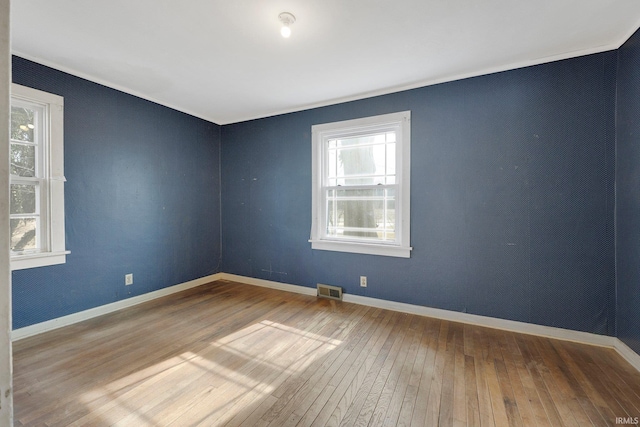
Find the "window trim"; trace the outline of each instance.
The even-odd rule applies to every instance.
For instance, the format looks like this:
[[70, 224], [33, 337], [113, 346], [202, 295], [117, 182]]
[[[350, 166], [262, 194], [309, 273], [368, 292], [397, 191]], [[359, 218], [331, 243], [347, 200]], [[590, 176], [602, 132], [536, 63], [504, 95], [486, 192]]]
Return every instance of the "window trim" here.
[[35, 252], [26, 252], [22, 254], [11, 253], [11, 270], [17, 270], [66, 263], [66, 255], [70, 253], [65, 247], [64, 185], [66, 181], [64, 174], [64, 97], [12, 83], [11, 88], [11, 99], [44, 106], [43, 154], [42, 161], [44, 166], [43, 189], [45, 193], [46, 200], [40, 211], [43, 234], [42, 236], [43, 244], [42, 250]]
[[[411, 111], [406, 111], [331, 123], [312, 125], [312, 224], [309, 242], [311, 243], [312, 249], [396, 257], [409, 258], [412, 248], [410, 244], [410, 155], [411, 137], [410, 133]], [[392, 243], [355, 241], [327, 238], [323, 230], [326, 222], [324, 188], [324, 176], [326, 157], [325, 145], [329, 139], [347, 136], [367, 131], [387, 128], [391, 126], [398, 126], [398, 133], [396, 145], [396, 176], [398, 184], [398, 193], [396, 197], [396, 207], [400, 207], [400, 215], [396, 215], [396, 242]]]

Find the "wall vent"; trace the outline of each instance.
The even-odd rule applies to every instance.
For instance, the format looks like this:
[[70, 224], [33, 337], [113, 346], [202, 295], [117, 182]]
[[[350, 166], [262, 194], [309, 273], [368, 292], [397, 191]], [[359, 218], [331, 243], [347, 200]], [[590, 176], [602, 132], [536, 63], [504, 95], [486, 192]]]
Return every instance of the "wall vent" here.
[[317, 283], [317, 296], [320, 297], [334, 299], [338, 300], [342, 300], [342, 288], [334, 286], [322, 284]]

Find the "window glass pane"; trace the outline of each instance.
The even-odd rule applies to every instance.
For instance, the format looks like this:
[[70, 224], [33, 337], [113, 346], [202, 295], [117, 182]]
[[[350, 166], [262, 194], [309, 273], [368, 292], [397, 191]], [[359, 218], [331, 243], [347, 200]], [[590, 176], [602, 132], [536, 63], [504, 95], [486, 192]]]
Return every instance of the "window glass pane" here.
[[374, 157], [376, 175], [380, 176], [380, 182], [384, 184], [384, 180], [383, 176], [385, 175], [386, 167], [386, 155], [385, 144], [380, 144], [372, 146], [373, 152], [373, 159]]
[[396, 143], [391, 143], [386, 145], [387, 152], [386, 165], [386, 171], [387, 175], [396, 175]]
[[34, 121], [35, 113], [32, 109], [21, 107], [15, 107], [11, 106], [11, 139], [28, 142], [34, 142], [34, 133], [35, 125]]
[[36, 177], [36, 162], [35, 155], [37, 146], [11, 143], [10, 162], [10, 174], [25, 177]]
[[396, 222], [395, 215], [395, 199], [387, 199], [386, 206], [386, 221], [385, 228], [387, 232], [387, 237], [391, 240], [395, 240], [395, 226]]
[[20, 184], [11, 184], [11, 195], [10, 214], [32, 214], [36, 213], [36, 185]]
[[338, 147], [349, 147], [357, 145], [367, 145], [385, 143], [385, 134], [373, 134], [371, 135], [363, 135], [355, 137], [339, 139], [337, 142]]
[[387, 193], [391, 192], [391, 189], [379, 188], [373, 188], [371, 189], [362, 189], [358, 190], [344, 189], [340, 189], [335, 192], [337, 198], [342, 200], [349, 199], [378, 199], [382, 197]]
[[10, 219], [11, 243], [11, 251], [19, 251], [36, 249], [36, 238], [37, 218], [20, 218], [18, 219]]
[[328, 153], [329, 167], [328, 176], [331, 177], [336, 177], [337, 175], [337, 155], [336, 150], [329, 150]]
[[[330, 177], [336, 176], [338, 178], [337, 185], [374, 185], [386, 183], [388, 149], [386, 147], [391, 144], [384, 143], [388, 135], [384, 133], [370, 135], [341, 139], [337, 140], [337, 150], [328, 150], [330, 154]], [[335, 153], [335, 176], [333, 173], [333, 153]]]
[[377, 231], [377, 226], [381, 218], [375, 214], [380, 212], [381, 205], [380, 201], [364, 200], [351, 200], [347, 201], [337, 201], [337, 211], [342, 218], [342, 228], [335, 230], [345, 236], [351, 236], [370, 239], [379, 239]]
[[330, 197], [327, 201], [327, 225], [328, 229], [333, 229], [337, 227], [338, 219], [335, 210], [335, 199], [331, 198]]
[[395, 211], [389, 213], [389, 207], [394, 208], [393, 202], [395, 198], [393, 189], [368, 189], [327, 191], [327, 235], [336, 238], [354, 238], [358, 239], [391, 241], [395, 240]]
[[386, 142], [396, 142], [396, 133], [394, 132], [390, 132], [386, 133]]
[[[338, 150], [338, 161], [340, 165], [339, 172], [338, 171], [339, 176], [370, 175], [376, 175], [376, 163], [380, 163], [381, 160], [384, 165], [384, 154], [382, 159], [376, 159], [374, 155], [379, 153], [374, 153], [373, 146], [366, 146], [364, 147], [343, 148]], [[383, 174], [383, 170], [378, 173]]]

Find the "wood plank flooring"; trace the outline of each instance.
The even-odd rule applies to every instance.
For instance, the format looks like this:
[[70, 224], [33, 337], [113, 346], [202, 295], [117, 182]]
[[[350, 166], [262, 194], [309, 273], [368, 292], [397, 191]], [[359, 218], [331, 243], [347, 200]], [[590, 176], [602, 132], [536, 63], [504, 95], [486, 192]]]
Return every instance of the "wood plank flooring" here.
[[219, 281], [14, 343], [14, 386], [15, 426], [367, 426], [612, 426], [624, 419], [640, 417], [640, 374], [612, 350], [428, 318], [224, 281]]

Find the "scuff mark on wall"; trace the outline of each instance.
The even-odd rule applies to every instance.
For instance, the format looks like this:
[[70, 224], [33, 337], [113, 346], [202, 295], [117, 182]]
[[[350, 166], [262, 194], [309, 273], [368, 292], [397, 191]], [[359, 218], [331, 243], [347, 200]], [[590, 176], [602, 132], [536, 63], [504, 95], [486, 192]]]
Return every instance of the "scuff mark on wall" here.
[[274, 274], [287, 276], [285, 275], [289, 274], [285, 272], [275, 271], [273, 270], [272, 265], [273, 264], [269, 263], [269, 269], [261, 269], [261, 271], [269, 273], [269, 275], [270, 279], [273, 275]]

